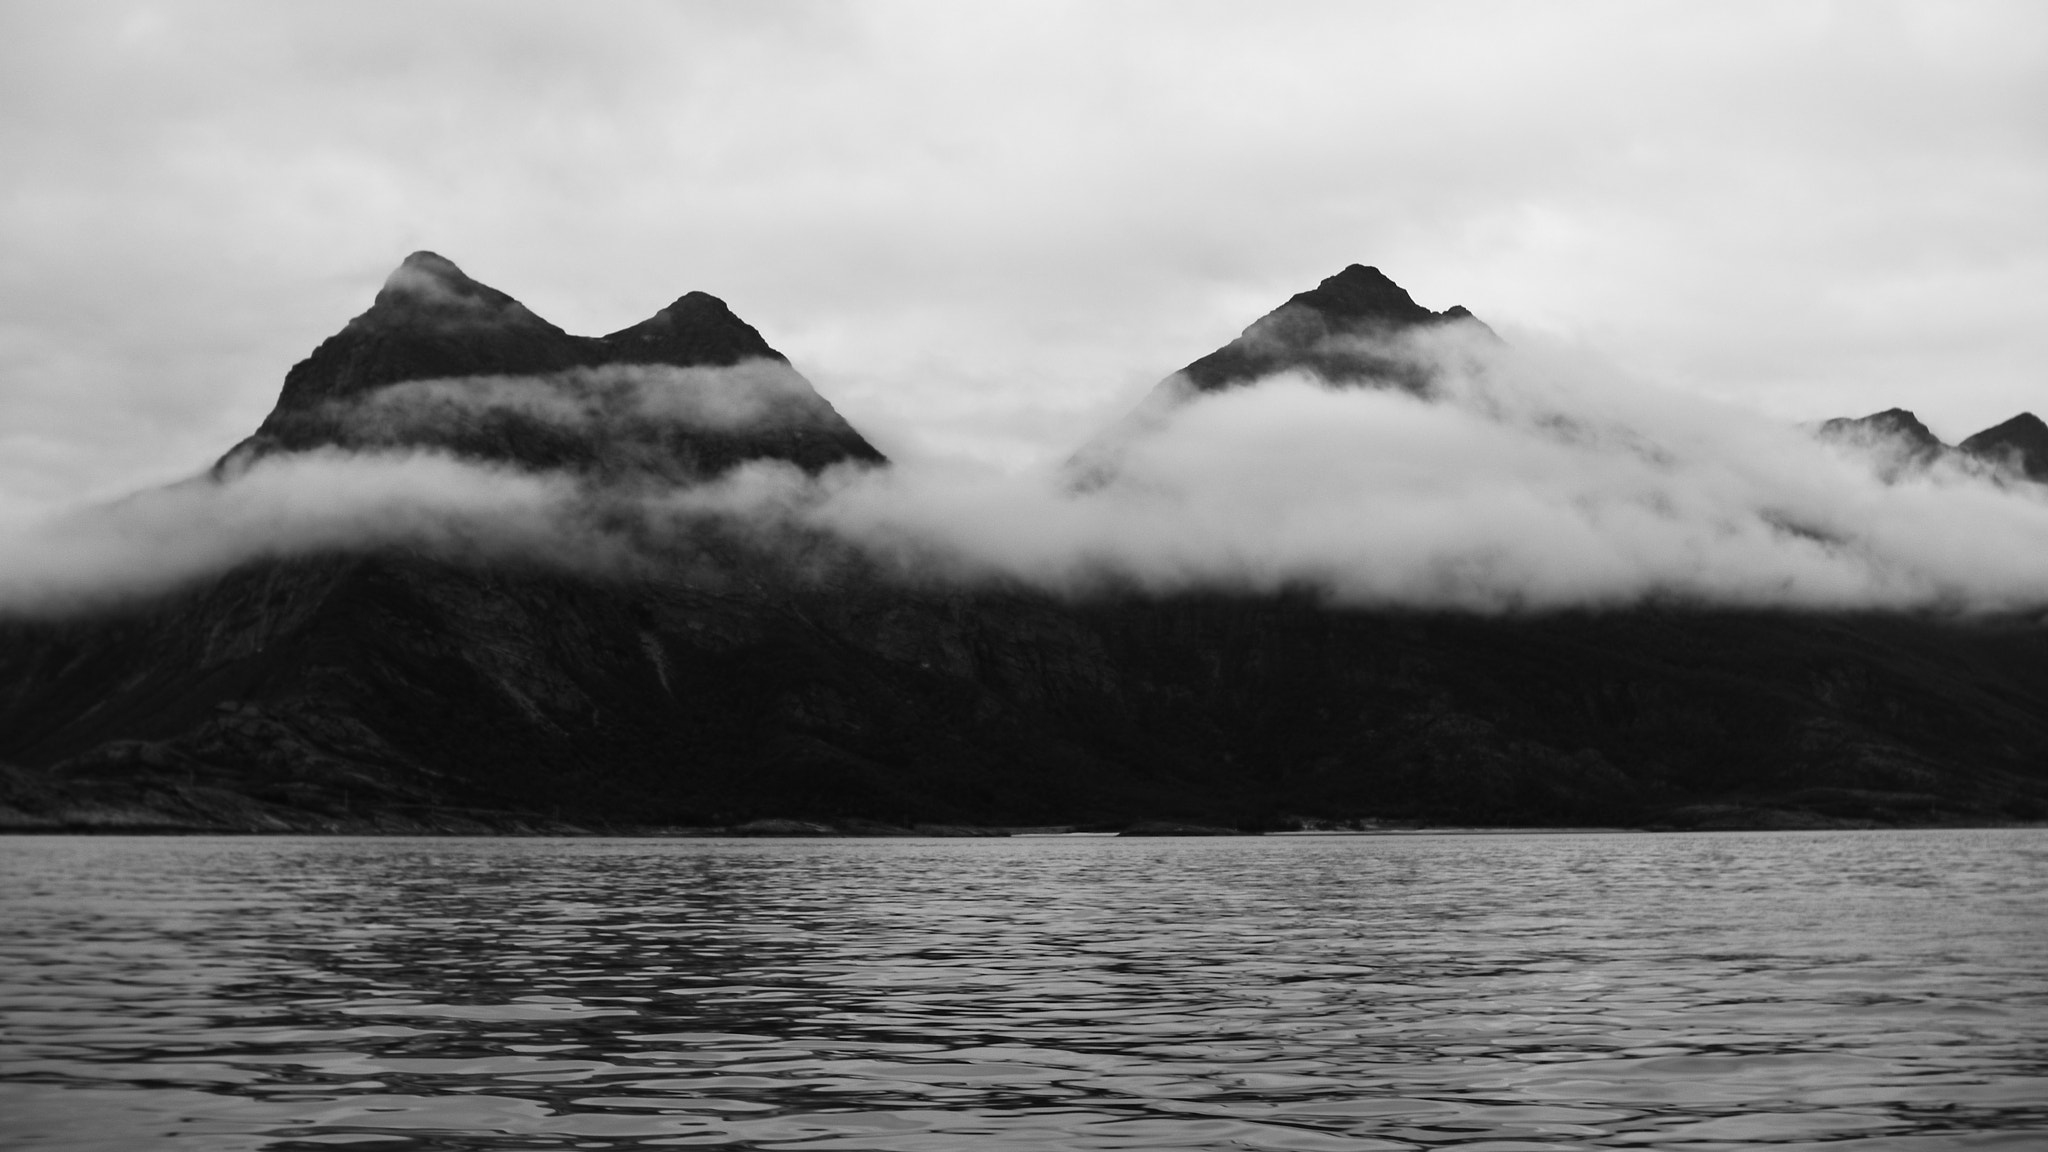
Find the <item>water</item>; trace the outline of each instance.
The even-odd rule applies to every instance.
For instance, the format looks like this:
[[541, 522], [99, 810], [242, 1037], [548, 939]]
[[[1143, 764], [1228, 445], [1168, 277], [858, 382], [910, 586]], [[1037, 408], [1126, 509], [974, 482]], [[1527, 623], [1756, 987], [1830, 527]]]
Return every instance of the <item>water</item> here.
[[2019, 830], [1886, 833], [840, 842], [31, 838], [0, 839], [0, 1146], [45, 1149], [461, 1149], [697, 1147], [836, 1149], [1477, 1149], [1826, 1147], [1839, 1150], [2048, 1149], [2048, 833]]

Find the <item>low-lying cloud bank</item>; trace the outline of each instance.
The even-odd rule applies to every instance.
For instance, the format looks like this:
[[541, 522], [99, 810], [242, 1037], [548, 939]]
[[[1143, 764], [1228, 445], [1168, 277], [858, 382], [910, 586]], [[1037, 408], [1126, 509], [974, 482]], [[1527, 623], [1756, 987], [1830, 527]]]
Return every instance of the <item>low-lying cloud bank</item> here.
[[203, 477], [57, 516], [0, 524], [0, 611], [37, 613], [91, 610], [121, 599], [160, 593], [248, 562], [343, 550], [394, 547], [462, 559], [524, 555], [589, 565], [616, 564], [627, 552], [596, 525], [577, 518], [574, 486], [562, 478], [486, 467], [435, 454], [368, 455], [321, 451], [262, 460], [226, 482]]
[[470, 424], [495, 414], [515, 414], [573, 430], [612, 435], [636, 425], [667, 423], [727, 432], [830, 419], [831, 410], [802, 376], [780, 360], [756, 359], [728, 367], [685, 368], [656, 364], [616, 364], [572, 369], [543, 376], [486, 376], [410, 381], [383, 387], [354, 402], [326, 404], [324, 414], [362, 436], [400, 443], [409, 435]]
[[[1187, 399], [1117, 446], [1106, 483], [1078, 487], [1062, 474], [1011, 476], [940, 464], [834, 469], [816, 477], [781, 462], [755, 461], [705, 486], [593, 489], [589, 480], [489, 468], [427, 454], [310, 454], [264, 459], [230, 482], [198, 481], [50, 521], [0, 528], [0, 605], [16, 611], [65, 608], [173, 586], [257, 557], [391, 545], [476, 557], [515, 556], [593, 569], [689, 554], [689, 539], [716, 521], [772, 550], [789, 541], [834, 537], [912, 582], [1020, 581], [1070, 594], [1110, 585], [1151, 590], [1317, 588], [1341, 604], [1501, 610], [1619, 607], [1646, 601], [1789, 608], [1993, 611], [2048, 607], [2048, 486], [2013, 480], [1966, 458], [1944, 458], [1916, 471], [1879, 467], [1868, 446], [1827, 442], [1746, 411], [1649, 387], [1566, 353], [1509, 348], [1466, 330], [1418, 332], [1399, 350], [1435, 372], [1429, 396], [1372, 388], [1333, 388], [1301, 374]], [[532, 394], [519, 382], [462, 381], [400, 386], [462, 406], [499, 393], [546, 414], [561, 396]], [[588, 420], [576, 400], [553, 419]]]
[[1035, 480], [947, 478], [915, 471], [837, 479], [820, 493], [782, 470], [759, 466], [683, 498], [757, 517], [767, 507], [892, 555], [902, 570], [1001, 574], [1069, 590], [1108, 576], [1160, 591], [1219, 585], [1262, 590], [1313, 584], [1341, 602], [1498, 610], [1617, 606], [1649, 599], [1757, 606], [2006, 609], [2048, 604], [2048, 487], [2008, 480], [1965, 458], [1884, 479], [1869, 453], [1720, 404], [1652, 389], [1572, 356], [1511, 350], [1466, 330], [1416, 334], [1409, 347], [1436, 369], [1430, 397], [1371, 388], [1334, 389], [1299, 375], [1192, 399], [1123, 445], [1113, 481], [1076, 495]]

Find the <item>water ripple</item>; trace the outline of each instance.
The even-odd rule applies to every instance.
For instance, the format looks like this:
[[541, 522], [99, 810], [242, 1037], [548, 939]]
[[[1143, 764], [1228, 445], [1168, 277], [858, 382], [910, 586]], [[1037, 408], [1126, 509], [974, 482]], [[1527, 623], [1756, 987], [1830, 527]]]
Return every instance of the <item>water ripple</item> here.
[[843, 1149], [1357, 1149], [1802, 1148], [1894, 1152], [2048, 1147], [2048, 834], [2011, 832], [851, 842], [15, 838], [0, 843], [8, 886], [0, 913], [0, 1144], [39, 1149], [459, 1149], [684, 1147]]

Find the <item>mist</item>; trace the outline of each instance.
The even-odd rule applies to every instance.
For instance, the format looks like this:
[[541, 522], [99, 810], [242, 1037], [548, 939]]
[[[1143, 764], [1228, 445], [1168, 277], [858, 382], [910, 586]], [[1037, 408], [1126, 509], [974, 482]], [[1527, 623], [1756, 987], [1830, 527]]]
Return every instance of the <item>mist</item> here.
[[540, 376], [481, 376], [410, 381], [383, 387], [354, 402], [329, 402], [322, 413], [362, 439], [398, 443], [423, 432], [446, 432], [473, 425], [496, 413], [516, 414], [574, 431], [613, 436], [647, 425], [673, 425], [727, 431], [814, 422], [827, 417], [831, 410], [802, 376], [780, 360], [756, 359], [725, 367], [684, 368], [658, 364], [616, 364], [576, 368]]
[[813, 484], [775, 466], [755, 465], [683, 500], [758, 519], [788, 517], [861, 542], [907, 576], [1008, 577], [1075, 594], [1110, 580], [1165, 593], [1196, 588], [1317, 588], [1339, 603], [1499, 611], [1618, 607], [1647, 601], [1754, 607], [2006, 611], [2048, 603], [2048, 490], [1954, 454], [1912, 471], [1891, 467], [1890, 445], [1825, 444], [1806, 431], [1724, 403], [1658, 389], [1569, 350], [1510, 348], [1471, 328], [1453, 328], [1411, 335], [1390, 352], [1425, 362], [1434, 382], [1422, 395], [1391, 388], [1333, 387], [1303, 374], [1284, 374], [1245, 388], [1198, 396], [1169, 388], [1109, 451], [1109, 480], [1074, 492], [1039, 476], [1004, 478], [919, 466]]
[[[1339, 605], [1507, 612], [1616, 608], [1645, 603], [1834, 610], [2012, 611], [2048, 606], [2048, 489], [1955, 453], [1903, 469], [1886, 443], [1833, 442], [1746, 409], [1645, 384], [1577, 350], [1521, 340], [1512, 348], [1473, 328], [1450, 325], [1365, 350], [1422, 364], [1431, 382], [1424, 390], [1336, 385], [1296, 372], [1213, 394], [1168, 385], [1112, 443], [1091, 447], [1089, 485], [1064, 468], [1014, 474], [938, 459], [807, 473], [785, 462], [753, 461], [709, 483], [674, 486], [495, 468], [424, 452], [316, 453], [263, 459], [230, 481], [198, 481], [0, 531], [0, 604], [17, 611], [52, 610], [167, 588], [261, 558], [388, 545], [477, 560], [513, 556], [585, 570], [658, 569], [712, 525], [791, 557], [822, 535], [893, 579], [920, 585], [1024, 584], [1075, 597], [1110, 587], [1151, 591], [1313, 589]], [[622, 411], [702, 423], [763, 418], [789, 380], [758, 380], [758, 396], [679, 371], [665, 400], [641, 376], [498, 378], [401, 384], [367, 399], [352, 418], [371, 421], [506, 406], [574, 428], [597, 428]]]
[[224, 481], [206, 475], [102, 505], [0, 523], [0, 610], [14, 614], [57, 615], [107, 608], [126, 600], [160, 595], [251, 562], [339, 552], [395, 548], [452, 559], [489, 561], [521, 556], [567, 567], [606, 569], [627, 559], [623, 546], [582, 515], [574, 486], [563, 477], [487, 467], [432, 453], [353, 453], [325, 450], [265, 459]]

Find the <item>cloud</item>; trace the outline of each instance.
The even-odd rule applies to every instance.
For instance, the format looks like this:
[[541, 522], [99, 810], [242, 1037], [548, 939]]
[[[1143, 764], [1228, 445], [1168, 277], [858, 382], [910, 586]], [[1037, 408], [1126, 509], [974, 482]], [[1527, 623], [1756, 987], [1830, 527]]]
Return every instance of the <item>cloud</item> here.
[[624, 559], [625, 545], [607, 534], [565, 478], [481, 466], [431, 454], [366, 455], [326, 451], [263, 459], [227, 483], [201, 477], [105, 504], [0, 522], [0, 612], [62, 614], [105, 608], [124, 600], [160, 595], [253, 561], [349, 550], [400, 548], [454, 558], [502, 560], [518, 557], [575, 568], [601, 568]]
[[[66, 614], [171, 591], [252, 561], [348, 551], [399, 549], [468, 562], [541, 563], [594, 574], [658, 565], [695, 573], [695, 539], [716, 526], [682, 524], [676, 505], [659, 508], [662, 536], [650, 536], [650, 489], [662, 486], [658, 441], [639, 434], [672, 429], [740, 433], [815, 423], [841, 426], [828, 404], [786, 363], [761, 358], [722, 368], [680, 368], [663, 365], [603, 365], [537, 376], [484, 376], [404, 382], [318, 408], [317, 417], [352, 447], [240, 457], [221, 476], [205, 475], [112, 501], [52, 514], [0, 508], [0, 612]], [[507, 415], [572, 434], [619, 466], [604, 480], [486, 464], [408, 445], [454, 441]]]
[[717, 293], [802, 367], [858, 426], [888, 445], [1027, 465], [1056, 458], [1172, 368], [1229, 339], [1253, 317], [1353, 260], [1379, 265], [1434, 308], [1462, 302], [1496, 327], [1573, 334], [1648, 374], [1801, 421], [1903, 404], [1953, 439], [2035, 406], [2048, 350], [2048, 134], [2048, 8], [2032, 3], [1434, 5], [980, 4], [732, 5], [619, 1], [592, 12], [525, 0], [397, 5], [77, 2], [0, 8], [0, 364], [0, 429], [65, 449], [30, 464], [0, 458], [0, 486], [22, 503], [120, 491], [194, 469], [263, 418], [285, 369], [361, 307], [403, 252], [433, 247], [574, 332], [615, 331], [692, 287]]
[[772, 488], [771, 471], [727, 481], [736, 513], [774, 507], [891, 553], [905, 572], [981, 573], [1078, 591], [1107, 578], [1155, 589], [1319, 587], [1341, 603], [1497, 610], [1623, 606], [1648, 600], [1771, 607], [2008, 609], [2048, 604], [2048, 487], [2000, 481], [1964, 457], [1886, 481], [1870, 455], [1739, 408], [1651, 387], [1574, 354], [1509, 348], [1465, 329], [1417, 334], [1402, 351], [1434, 366], [1435, 384], [1428, 398], [1389, 388], [1334, 388], [1300, 374], [1187, 400], [1124, 440], [1112, 482], [1074, 494], [1039, 479], [985, 478], [979, 485], [911, 470], [850, 478], [808, 501]]
[[667, 425], [729, 432], [816, 423], [837, 423], [831, 408], [800, 374], [781, 361], [756, 359], [725, 367], [679, 367], [656, 364], [617, 364], [575, 368], [540, 376], [482, 376], [409, 381], [383, 387], [359, 399], [325, 404], [323, 414], [365, 441], [401, 444], [423, 432], [445, 432], [476, 424], [498, 414], [516, 414], [588, 434], [616, 434], [634, 426]]
[[[2015, 481], [1954, 453], [1917, 470], [1886, 470], [1881, 447], [1833, 441], [1745, 409], [1651, 386], [1567, 349], [1508, 347], [1470, 327], [1447, 326], [1369, 350], [1427, 367], [1430, 388], [1339, 387], [1298, 372], [1215, 393], [1173, 392], [1109, 452], [1105, 482], [1078, 489], [1054, 468], [1022, 475], [940, 461], [809, 474], [783, 463], [757, 460], [707, 484], [678, 487], [491, 469], [435, 456], [322, 453], [266, 459], [229, 483], [195, 482], [23, 528], [0, 543], [0, 605], [43, 611], [167, 588], [255, 558], [394, 545], [446, 555], [699, 577], [706, 533], [751, 540], [757, 562], [784, 563], [797, 579], [822, 560], [821, 539], [908, 585], [1022, 583], [1073, 596], [1114, 589], [1271, 591], [1312, 587], [1337, 604], [1498, 612], [1618, 608], [1647, 602], [1768, 608], [1999, 611], [2048, 607], [2048, 486]], [[483, 378], [464, 404], [520, 402], [533, 414], [576, 424], [591, 415], [548, 386]], [[457, 383], [428, 381], [411, 394], [418, 403], [456, 403]]]

